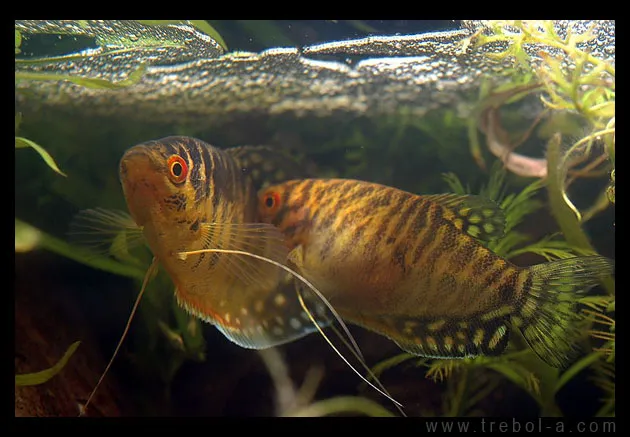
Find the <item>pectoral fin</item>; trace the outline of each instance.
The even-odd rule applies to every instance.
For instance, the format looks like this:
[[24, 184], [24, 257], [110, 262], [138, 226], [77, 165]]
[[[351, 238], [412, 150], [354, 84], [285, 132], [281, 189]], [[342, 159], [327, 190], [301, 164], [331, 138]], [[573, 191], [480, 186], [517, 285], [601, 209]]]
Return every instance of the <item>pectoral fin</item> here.
[[73, 218], [70, 224], [68, 235], [71, 243], [86, 250], [94, 255], [107, 256], [112, 256], [120, 260], [135, 263], [140, 262], [129, 253], [134, 249], [145, 244], [145, 239], [141, 229], [133, 220], [127, 212], [102, 208], [80, 210]]

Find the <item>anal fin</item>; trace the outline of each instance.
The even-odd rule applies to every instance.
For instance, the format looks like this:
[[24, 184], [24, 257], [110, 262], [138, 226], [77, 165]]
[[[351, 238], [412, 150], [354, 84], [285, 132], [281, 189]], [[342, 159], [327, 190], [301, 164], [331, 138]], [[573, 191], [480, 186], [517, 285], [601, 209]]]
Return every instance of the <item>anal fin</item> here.
[[[250, 349], [262, 349], [279, 346], [297, 340], [317, 331], [308, 314], [303, 310], [296, 293], [296, 287], [300, 286], [293, 278], [287, 277], [277, 288], [274, 292], [269, 294], [266, 298], [253, 301], [248, 307], [244, 307], [234, 315], [230, 315], [228, 323], [214, 323], [218, 330], [231, 341], [242, 347]], [[322, 304], [307, 304], [308, 307], [321, 329], [327, 327], [330, 323], [327, 319], [322, 317], [325, 313]]]
[[494, 356], [502, 354], [508, 344], [510, 328], [509, 323], [509, 315], [499, 313], [465, 319], [443, 318], [438, 317], [428, 318], [389, 316], [381, 316], [373, 320], [366, 318], [361, 325], [391, 339], [402, 349], [412, 354], [426, 357], [447, 359], [472, 357], [481, 355]]

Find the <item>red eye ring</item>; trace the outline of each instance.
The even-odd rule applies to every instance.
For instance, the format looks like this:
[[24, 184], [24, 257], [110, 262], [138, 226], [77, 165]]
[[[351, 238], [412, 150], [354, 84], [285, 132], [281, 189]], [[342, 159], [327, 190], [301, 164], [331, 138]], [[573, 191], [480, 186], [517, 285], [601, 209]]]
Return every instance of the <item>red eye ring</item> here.
[[264, 196], [263, 202], [265, 207], [270, 210], [273, 209], [277, 208], [280, 204], [280, 197], [279, 193], [275, 192], [270, 192]]
[[175, 183], [179, 183], [183, 182], [186, 178], [188, 173], [188, 166], [185, 160], [181, 156], [177, 155], [174, 155], [169, 158], [167, 163], [169, 175], [170, 179]]

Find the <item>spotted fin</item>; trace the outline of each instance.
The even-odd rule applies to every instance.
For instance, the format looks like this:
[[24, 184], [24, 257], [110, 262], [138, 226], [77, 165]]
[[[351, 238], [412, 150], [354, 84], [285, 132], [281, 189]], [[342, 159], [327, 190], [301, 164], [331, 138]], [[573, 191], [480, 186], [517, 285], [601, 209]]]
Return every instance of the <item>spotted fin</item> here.
[[[287, 275], [273, 292], [257, 299], [241, 304], [239, 309], [230, 303], [219, 309], [220, 319], [210, 318], [194, 309], [187, 306], [187, 302], [180, 300], [180, 304], [195, 315], [212, 324], [228, 339], [241, 347], [251, 349], [263, 349], [282, 345], [297, 340], [317, 331], [309, 316], [303, 311], [295, 291], [295, 281]], [[320, 327], [325, 328], [331, 323], [324, 318], [320, 318], [325, 314], [325, 309], [322, 304], [313, 304], [307, 305]]]
[[282, 150], [268, 146], [240, 146], [231, 148], [224, 150], [236, 160], [242, 171], [245, 175], [250, 177], [256, 191], [268, 186], [286, 181], [292, 179], [297, 179], [311, 176], [307, 166], [298, 160]]
[[510, 329], [509, 324], [509, 315], [512, 310], [508, 305], [490, 313], [466, 319], [442, 317], [430, 318], [413, 318], [386, 316], [381, 316], [376, 319], [365, 318], [361, 324], [365, 327], [388, 337], [404, 350], [412, 354], [426, 357], [447, 359], [472, 357], [481, 355], [494, 356], [503, 353], [508, 343]]
[[200, 225], [203, 249], [187, 251], [180, 254], [180, 259], [191, 262], [195, 269], [202, 269], [207, 272], [199, 284], [188, 284], [186, 288], [177, 287], [176, 294], [178, 303], [194, 315], [212, 324], [229, 339], [244, 348], [262, 349], [279, 345], [298, 339], [317, 330], [300, 304], [295, 289], [295, 280], [282, 267], [286, 262], [288, 249], [279, 230], [272, 225], [259, 223], [240, 224], [214, 223], [205, 223]]
[[585, 334], [580, 324], [582, 316], [576, 307], [584, 292], [599, 284], [604, 279], [614, 274], [614, 261], [601, 256], [589, 256], [562, 259], [529, 267], [529, 277], [525, 284], [524, 297], [521, 301], [518, 313], [513, 320], [515, 326], [519, 327], [531, 348], [542, 360], [555, 367], [565, 367], [582, 352], [580, 344]]
[[425, 195], [420, 197], [438, 203], [446, 209], [448, 213], [443, 216], [450, 221], [459, 229], [479, 240], [484, 242], [488, 242], [499, 238], [504, 235], [506, 221], [504, 212], [498, 204], [486, 197], [474, 195], [442, 194], [436, 195]]
[[137, 225], [126, 211], [101, 208], [80, 210], [73, 218], [69, 226], [68, 235], [70, 242], [74, 245], [82, 248], [95, 255], [106, 256], [112, 256], [122, 261], [140, 262], [129, 254], [134, 249], [145, 244], [142, 228]]

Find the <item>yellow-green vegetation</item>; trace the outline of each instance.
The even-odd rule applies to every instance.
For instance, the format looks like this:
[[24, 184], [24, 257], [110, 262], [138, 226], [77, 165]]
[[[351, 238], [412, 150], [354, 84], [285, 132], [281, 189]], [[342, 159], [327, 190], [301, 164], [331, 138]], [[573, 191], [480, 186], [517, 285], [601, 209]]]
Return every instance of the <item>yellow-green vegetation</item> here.
[[[77, 341], [70, 346], [60, 361], [50, 368], [39, 372], [20, 375], [15, 375], [15, 385], [20, 386], [39, 385], [45, 383], [61, 371], [80, 344], [81, 343]], [[15, 252], [27, 252], [39, 246], [43, 242], [49, 242], [50, 238], [38, 230], [20, 221], [16, 217], [15, 222]], [[30, 147], [38, 153], [50, 168], [62, 176], [67, 176], [59, 168], [50, 154], [42, 147], [29, 139], [17, 136], [22, 118], [20, 113], [16, 113], [15, 118], [15, 148], [17, 149]], [[22, 40], [20, 32], [16, 30], [15, 35], [15, 54], [20, 53], [20, 47]]]
[[[571, 146], [563, 147], [553, 166], [549, 166], [549, 173], [555, 172], [565, 202], [577, 213], [566, 192], [568, 186], [578, 177], [596, 177], [609, 175], [615, 164], [615, 66], [608, 60], [595, 56], [583, 47], [584, 43], [598, 39], [594, 32], [595, 24], [585, 31], [578, 34], [570, 24], [564, 36], [559, 35], [552, 21], [499, 20], [490, 22], [465, 41], [462, 46], [463, 50], [477, 50], [488, 45], [506, 47], [502, 52], [486, 54], [489, 58], [511, 62], [512, 68], [505, 69], [504, 73], [510, 80], [495, 88], [488, 83], [482, 89], [477, 115], [481, 115], [488, 106], [498, 107], [536, 92], [545, 109], [540, 117], [546, 116], [552, 125], [549, 140], [559, 131], [559, 127], [553, 128], [553, 123], [569, 114], [578, 120], [577, 128], [566, 138], [552, 140], [563, 144], [573, 138]], [[475, 129], [471, 129], [471, 146], [475, 159], [483, 166], [483, 161]], [[597, 208], [604, 208], [599, 202]]]
[[66, 176], [66, 174], [60, 170], [56, 163], [52, 157], [44, 148], [32, 141], [28, 139], [22, 137], [18, 137], [17, 134], [22, 117], [20, 112], [15, 115], [15, 130], [16, 134], [15, 141], [15, 148], [26, 148], [30, 147], [36, 151], [42, 158], [51, 169], [63, 176]]
[[[49, 153], [42, 147], [29, 139], [17, 136], [22, 119], [22, 113], [16, 113], [15, 118], [15, 148], [26, 148], [30, 147], [38, 153], [50, 168], [61, 175], [66, 176], [58, 167], [56, 163]], [[22, 41], [22, 37], [20, 32], [16, 29], [15, 34], [15, 52], [16, 54], [20, 53], [20, 48]], [[18, 80], [18, 73], [16, 73], [16, 80]]]
[[[539, 97], [543, 110], [533, 125], [545, 118], [538, 131], [538, 138], [544, 142], [547, 175], [543, 181], [547, 191], [550, 210], [558, 225], [564, 240], [554, 243], [571, 249], [573, 253], [591, 254], [597, 251], [583, 229], [585, 222], [615, 203], [615, 68], [613, 62], [593, 55], [583, 43], [595, 40], [594, 26], [581, 33], [576, 33], [570, 24], [565, 35], [558, 35], [552, 21], [514, 21], [490, 21], [486, 29], [481, 29], [464, 43], [463, 50], [474, 50], [489, 45], [501, 45], [502, 51], [486, 55], [495, 59], [511, 62], [512, 67], [504, 71], [510, 79], [508, 83], [499, 87], [488, 86], [482, 90], [477, 115], [482, 116], [488, 107], [499, 108], [524, 97], [534, 95]], [[614, 381], [615, 322], [614, 318], [615, 298], [614, 280], [610, 278], [603, 283], [606, 295], [585, 297], [582, 301], [585, 306], [585, 334], [594, 339], [593, 353], [574, 365], [591, 368], [595, 375], [593, 381], [605, 394], [598, 416], [614, 415], [615, 408]], [[607, 187], [587, 207], [578, 208], [571, 200], [569, 188], [578, 178], [603, 179], [609, 177]], [[527, 250], [543, 255], [545, 251], [556, 257], [562, 256], [564, 249], [550, 253], [550, 239], [516, 250], [517, 254]], [[482, 163], [479, 144], [476, 135], [476, 123], [480, 120], [472, 120], [471, 148], [477, 161]], [[509, 240], [522, 238], [509, 234], [497, 244], [500, 251]], [[576, 373], [569, 370], [556, 378], [565, 382]], [[531, 137], [535, 126], [530, 126], [522, 137]], [[516, 141], [507, 145], [510, 153], [514, 150]], [[556, 391], [564, 384], [556, 384]]]
[[146, 70], [146, 66], [142, 65], [137, 69], [128, 75], [130, 76], [120, 81], [114, 82], [103, 79], [95, 78], [79, 77], [68, 75], [49, 73], [16, 72], [15, 77], [17, 81], [21, 80], [58, 81], [62, 80], [71, 82], [88, 88], [97, 89], [113, 89], [124, 88], [139, 82]]
[[615, 171], [614, 168], [611, 172], [611, 183], [607, 189], [607, 195], [610, 202], [614, 204], [615, 202]]
[[69, 346], [69, 347], [60, 360], [54, 365], [52, 367], [39, 372], [29, 373], [30, 374], [15, 375], [15, 386], [26, 386], [39, 385], [45, 383], [59, 373], [65, 366], [80, 344], [80, 342], [78, 341]]
[[[125, 79], [115, 82], [97, 78], [82, 77], [64, 74], [15, 71], [15, 81], [57, 81], [62, 80], [71, 82], [88, 88], [97, 89], [117, 89], [127, 87], [139, 82], [146, 70], [146, 66], [142, 64]], [[43, 58], [31, 59], [25, 59], [21, 58], [14, 61], [18, 64], [28, 64], [47, 63], [64, 60], [86, 58], [90, 56], [102, 56], [114, 54], [134, 49], [132, 47], [120, 50], [102, 50], [99, 52], [93, 52], [89, 54], [76, 54], [65, 56]], [[15, 54], [21, 53], [20, 47], [22, 42], [22, 33], [15, 29]], [[16, 132], [20, 119], [16, 113]], [[18, 142], [16, 137], [16, 147], [18, 147]], [[25, 139], [20, 139], [23, 145]], [[41, 155], [40, 148], [36, 148]], [[32, 142], [29, 146], [34, 147]]]
[[218, 31], [205, 20], [136, 20], [140, 23], [146, 25], [162, 25], [160, 26], [175, 24], [190, 24], [200, 31], [208, 35], [214, 39], [218, 43], [219, 43], [226, 52], [228, 49], [227, 45], [222, 37]]
[[15, 30], [15, 54], [19, 54], [21, 51], [19, 47], [21, 46], [22, 39], [21, 34], [22, 33], [17, 30]]
[[310, 405], [288, 414], [287, 417], [317, 417], [341, 414], [362, 415], [373, 417], [395, 417], [392, 413], [385, 409], [379, 404], [364, 397], [346, 396], [339, 396], [311, 403]]

